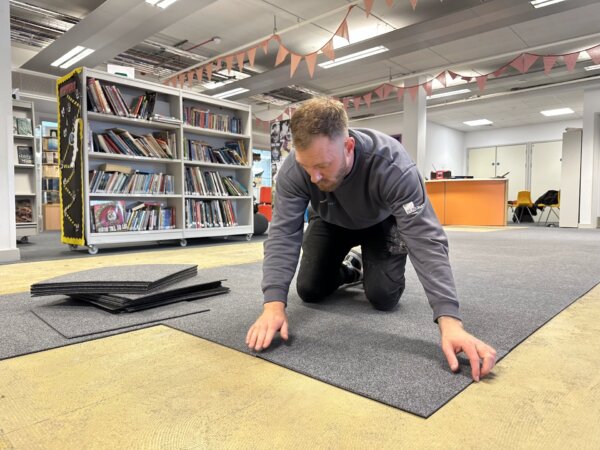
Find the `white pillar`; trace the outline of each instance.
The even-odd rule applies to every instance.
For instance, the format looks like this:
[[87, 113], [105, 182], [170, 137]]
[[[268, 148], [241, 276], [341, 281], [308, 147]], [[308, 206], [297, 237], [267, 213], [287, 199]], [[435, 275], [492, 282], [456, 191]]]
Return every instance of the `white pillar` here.
[[0, 66], [0, 218], [0, 262], [7, 262], [19, 260], [20, 256], [19, 250], [16, 246], [15, 203], [14, 190], [14, 156], [12, 126], [12, 101], [11, 58], [10, 21], [9, 1], [0, 1], [0, 61], [4, 61]]
[[[404, 97], [404, 123], [402, 137], [402, 143], [417, 165], [420, 173], [424, 176], [430, 172], [431, 168], [424, 167], [426, 159], [426, 124], [427, 120], [426, 111], [426, 94], [424, 88], [420, 87], [414, 101], [407, 89], [405, 90]], [[424, 78], [407, 80], [404, 84], [406, 86], [414, 86], [426, 80]]]
[[598, 226], [597, 221], [598, 213], [600, 210], [599, 204], [600, 198], [599, 186], [600, 176], [600, 88], [584, 89], [583, 127], [581, 165], [581, 186], [580, 209], [580, 227], [590, 228], [595, 228]]

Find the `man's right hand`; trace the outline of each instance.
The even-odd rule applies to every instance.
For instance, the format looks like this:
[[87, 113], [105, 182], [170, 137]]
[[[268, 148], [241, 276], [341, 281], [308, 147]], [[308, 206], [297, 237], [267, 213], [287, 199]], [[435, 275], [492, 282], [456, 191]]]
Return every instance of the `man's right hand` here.
[[285, 310], [285, 303], [276, 301], [274, 302], [265, 303], [263, 312], [249, 330], [246, 337], [246, 343], [251, 350], [260, 351], [269, 347], [276, 332], [280, 331], [280, 335], [284, 340], [288, 340], [288, 319]]

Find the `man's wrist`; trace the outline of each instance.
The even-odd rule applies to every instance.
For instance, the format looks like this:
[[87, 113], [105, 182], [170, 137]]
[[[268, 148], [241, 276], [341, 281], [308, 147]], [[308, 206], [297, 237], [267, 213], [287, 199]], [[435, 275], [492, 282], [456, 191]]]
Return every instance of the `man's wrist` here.
[[462, 321], [454, 317], [450, 316], [440, 316], [437, 321], [440, 329], [442, 331], [457, 327], [463, 329], [463, 326]]
[[286, 306], [286, 304], [282, 301], [269, 301], [271, 302], [264, 303], [263, 308], [264, 306], [264, 310], [275, 310], [284, 311]]

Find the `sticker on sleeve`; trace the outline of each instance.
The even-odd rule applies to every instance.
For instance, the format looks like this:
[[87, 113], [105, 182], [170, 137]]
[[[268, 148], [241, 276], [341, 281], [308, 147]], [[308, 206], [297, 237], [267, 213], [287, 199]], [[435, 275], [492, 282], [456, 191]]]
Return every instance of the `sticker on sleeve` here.
[[409, 202], [409, 203], [403, 205], [403, 207], [407, 215], [410, 215], [415, 214], [419, 211], [425, 206], [423, 205], [415, 206], [413, 202]]

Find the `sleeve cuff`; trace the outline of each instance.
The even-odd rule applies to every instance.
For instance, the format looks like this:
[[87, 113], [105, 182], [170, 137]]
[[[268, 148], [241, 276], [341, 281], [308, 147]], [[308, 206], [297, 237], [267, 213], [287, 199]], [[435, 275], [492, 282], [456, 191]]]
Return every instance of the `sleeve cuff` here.
[[264, 299], [264, 303], [268, 303], [276, 301], [280, 301], [287, 305], [288, 295], [287, 291], [284, 289], [276, 287], [268, 288], [263, 291]]
[[461, 321], [463, 320], [460, 314], [458, 305], [454, 303], [449, 302], [436, 305], [433, 309], [433, 319], [436, 324], [440, 316], [448, 316], [453, 317]]

